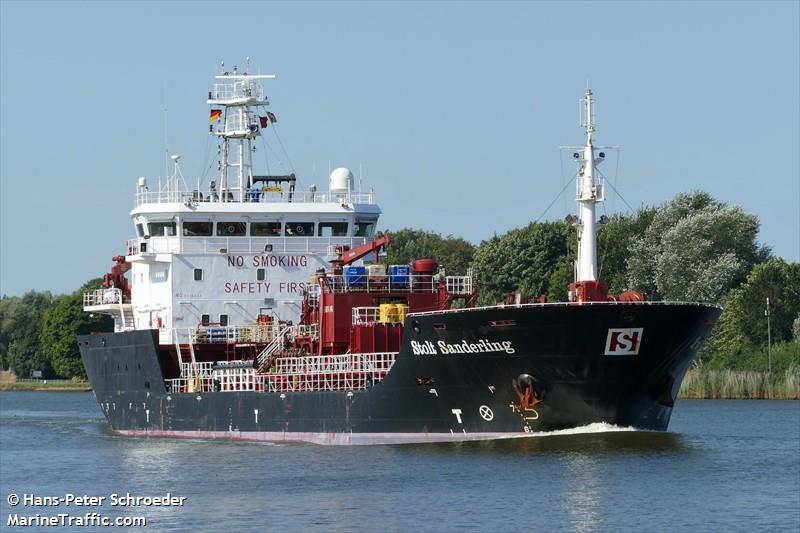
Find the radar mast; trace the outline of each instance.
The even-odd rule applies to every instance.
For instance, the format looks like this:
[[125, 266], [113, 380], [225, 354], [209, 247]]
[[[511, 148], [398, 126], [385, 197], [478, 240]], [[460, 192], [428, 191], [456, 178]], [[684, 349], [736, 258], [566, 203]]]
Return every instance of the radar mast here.
[[[220, 169], [220, 201], [225, 202], [238, 201], [243, 202], [248, 200], [247, 190], [253, 187], [252, 143], [261, 133], [261, 118], [251, 109], [257, 106], [268, 106], [269, 102], [264, 92], [263, 80], [276, 78], [276, 75], [252, 75], [247, 70], [241, 74], [235, 66], [232, 72], [225, 71], [223, 62], [220, 74], [215, 77], [218, 81], [209, 93], [207, 103], [212, 107], [210, 133], [222, 139]], [[249, 57], [247, 63], [249, 69]]]

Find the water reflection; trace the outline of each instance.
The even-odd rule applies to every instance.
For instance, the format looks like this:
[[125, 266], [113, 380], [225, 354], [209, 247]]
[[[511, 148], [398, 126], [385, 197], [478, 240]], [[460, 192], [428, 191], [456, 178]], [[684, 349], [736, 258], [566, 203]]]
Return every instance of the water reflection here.
[[565, 457], [566, 467], [565, 471], [566, 477], [564, 486], [570, 488], [564, 491], [565, 506], [575, 531], [594, 531], [598, 529], [601, 511], [603, 507], [604, 484], [602, 480], [606, 478], [597, 456], [587, 453], [571, 453]]

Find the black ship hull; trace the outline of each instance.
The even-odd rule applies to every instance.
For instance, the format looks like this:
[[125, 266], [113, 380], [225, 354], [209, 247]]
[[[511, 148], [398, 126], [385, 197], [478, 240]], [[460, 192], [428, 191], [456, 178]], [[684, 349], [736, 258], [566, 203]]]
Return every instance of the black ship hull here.
[[113, 430], [129, 435], [216, 438], [274, 441], [299, 441], [323, 444], [372, 444], [478, 440], [520, 436], [599, 423], [650, 430], [666, 430], [683, 377], [722, 310], [711, 305], [647, 303], [601, 303], [593, 304], [542, 304], [457, 310], [406, 317], [402, 348], [385, 379], [365, 389], [348, 391], [168, 393], [164, 379], [173, 369], [159, 351], [157, 332], [153, 330], [82, 336], [78, 339], [84, 364], [98, 401]]

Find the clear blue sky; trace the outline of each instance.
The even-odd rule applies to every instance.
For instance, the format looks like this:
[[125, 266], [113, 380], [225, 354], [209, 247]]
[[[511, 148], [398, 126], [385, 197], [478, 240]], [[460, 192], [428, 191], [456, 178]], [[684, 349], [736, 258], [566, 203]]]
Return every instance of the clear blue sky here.
[[[280, 76], [267, 86], [282, 140], [303, 183], [325, 187], [328, 163], [364, 169], [364, 182], [374, 186], [384, 213], [381, 228], [415, 227], [464, 237], [474, 243], [537, 219], [563, 187], [558, 145], [582, 143], [577, 115], [579, 98], [589, 80], [598, 100], [598, 142], [623, 146], [616, 186], [632, 206], [660, 204], [683, 190], [701, 189], [758, 215], [762, 223], [760, 239], [788, 261], [800, 261], [800, 2], [752, 2], [370, 3], [94, 2], [12, 2], [0, 1], [1, 105], [0, 293], [18, 295], [30, 289], [70, 292], [90, 278], [103, 274], [134, 232], [129, 219], [136, 177], [164, 175], [164, 104], [168, 109], [168, 150], [181, 155], [186, 179], [202, 174], [207, 142], [208, 110], [205, 99], [220, 60], [241, 65], [248, 54], [257, 68]], [[561, 218], [574, 210], [571, 186], [544, 218]], [[609, 198], [608, 211], [626, 210], [623, 201]], [[604, 170], [611, 179], [618, 173], [610, 161]], [[571, 179], [573, 168], [565, 160], [564, 175]]]

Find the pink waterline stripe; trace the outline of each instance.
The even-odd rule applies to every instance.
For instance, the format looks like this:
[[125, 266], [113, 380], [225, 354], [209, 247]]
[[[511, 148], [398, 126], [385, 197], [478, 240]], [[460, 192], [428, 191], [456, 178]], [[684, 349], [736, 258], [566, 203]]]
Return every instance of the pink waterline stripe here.
[[525, 432], [509, 433], [349, 433], [282, 432], [203, 431], [197, 430], [182, 431], [169, 430], [114, 430], [119, 434], [138, 437], [162, 437], [179, 438], [236, 440], [266, 442], [296, 442], [323, 445], [374, 445], [476, 441], [528, 437], [533, 435]]

